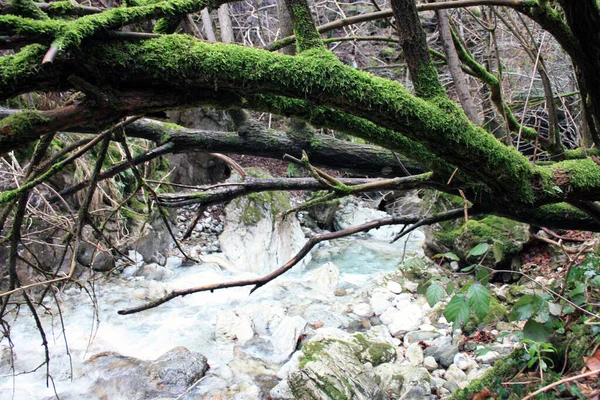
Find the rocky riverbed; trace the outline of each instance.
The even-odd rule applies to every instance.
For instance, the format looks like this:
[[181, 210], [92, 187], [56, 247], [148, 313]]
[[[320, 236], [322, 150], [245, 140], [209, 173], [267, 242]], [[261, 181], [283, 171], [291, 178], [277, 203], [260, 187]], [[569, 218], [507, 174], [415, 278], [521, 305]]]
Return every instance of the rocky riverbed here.
[[[53, 398], [55, 391], [61, 399], [147, 399], [152, 398], [191, 399], [294, 399], [298, 398], [407, 399], [444, 398], [482, 373], [500, 356], [509, 353], [517, 341], [509, 324], [499, 322], [468, 337], [448, 324], [442, 315], [442, 302], [432, 309], [417, 291], [424, 270], [431, 274], [444, 273], [422, 256], [423, 233], [416, 231], [406, 242], [388, 243], [400, 227], [388, 228], [323, 244], [311, 253], [311, 260], [249, 295], [249, 288], [235, 288], [183, 297], [137, 315], [119, 316], [115, 311], [159, 297], [172, 289], [258, 276], [265, 271], [264, 263], [256, 264], [256, 251], [224, 252], [233, 240], [222, 233], [231, 230], [239, 236], [242, 228], [227, 226], [232, 210], [213, 208], [206, 210], [184, 251], [201, 262], [195, 265], [173, 251], [160, 262], [145, 262], [140, 254], [130, 251], [135, 264], [123, 264], [110, 278], [93, 281], [83, 288], [74, 287], [58, 294], [62, 313], [50, 304], [42, 320], [48, 334], [52, 358], [48, 369], [52, 378], [46, 388], [45, 367], [36, 369], [44, 359], [38, 332], [24, 311], [17, 321], [12, 321], [13, 350], [3, 343], [0, 388], [0, 398]], [[259, 250], [281, 260], [295, 250], [269, 236], [269, 241], [247, 228], [249, 234], [235, 239], [249, 246], [264, 246]], [[336, 223], [338, 227], [362, 222], [361, 218], [375, 218], [377, 212], [353, 201], [342, 206]], [[297, 221], [279, 229], [291, 229], [304, 238], [318, 228], [306, 212], [302, 228]], [[196, 215], [197, 210], [188, 207], [178, 217], [181, 228]], [[260, 215], [275, 227], [274, 214], [267, 209]], [[16, 375], [9, 368], [12, 357]]]

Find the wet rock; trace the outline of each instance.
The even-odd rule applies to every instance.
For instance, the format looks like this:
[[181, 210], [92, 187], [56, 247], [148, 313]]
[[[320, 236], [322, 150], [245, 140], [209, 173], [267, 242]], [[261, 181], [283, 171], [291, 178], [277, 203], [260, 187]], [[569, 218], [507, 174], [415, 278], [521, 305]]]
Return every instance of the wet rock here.
[[160, 265], [155, 263], [152, 263], [141, 266], [135, 273], [135, 276], [140, 276], [146, 279], [151, 280], [161, 281], [170, 279], [173, 275], [173, 271]]
[[274, 351], [274, 355], [276, 359], [283, 360], [287, 359], [295, 350], [300, 336], [304, 333], [307, 323], [302, 317], [298, 316], [293, 317], [285, 316], [273, 334], [271, 341]]
[[153, 361], [147, 361], [125, 356], [112, 352], [101, 353], [89, 358], [84, 367], [84, 374], [95, 381], [89, 393], [101, 398], [125, 398], [135, 400], [164, 397], [174, 397], [179, 395], [204, 375], [208, 368], [207, 360], [202, 354], [190, 351], [184, 347], [176, 347]]
[[253, 338], [255, 332], [254, 331], [253, 323], [249, 316], [241, 312], [234, 310], [222, 310], [217, 314], [216, 333], [216, 337], [219, 338], [236, 341], [241, 345], [243, 345]]
[[311, 287], [319, 290], [325, 293], [333, 293], [338, 283], [340, 273], [338, 268], [335, 264], [331, 262], [327, 262], [317, 269], [313, 273], [310, 278]]

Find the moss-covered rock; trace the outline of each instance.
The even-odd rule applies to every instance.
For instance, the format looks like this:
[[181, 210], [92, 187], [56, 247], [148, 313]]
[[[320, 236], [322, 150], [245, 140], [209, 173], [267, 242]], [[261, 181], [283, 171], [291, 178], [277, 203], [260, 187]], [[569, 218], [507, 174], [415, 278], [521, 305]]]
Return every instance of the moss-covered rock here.
[[369, 362], [374, 366], [380, 365], [380, 364], [392, 361], [396, 358], [396, 351], [391, 344], [383, 342], [375, 342], [366, 337], [362, 334], [356, 334], [353, 336], [354, 342], [360, 346], [360, 351], [355, 353], [359, 360], [364, 363]]
[[302, 348], [303, 354], [300, 359], [299, 370], [291, 373], [287, 379], [287, 384], [292, 394], [294, 399], [307, 400], [320, 399], [324, 400], [369, 399], [388, 399], [385, 393], [381, 391], [376, 381], [372, 366], [363, 364], [355, 354], [361, 350], [361, 345], [338, 339], [329, 339], [306, 343]]
[[481, 256], [475, 256], [467, 257], [468, 252], [480, 243], [486, 243], [490, 245], [490, 250], [484, 261], [485, 265], [500, 269], [509, 268], [514, 256], [518, 254], [530, 239], [529, 225], [496, 216], [487, 216], [482, 219], [472, 219], [455, 229], [443, 229], [435, 232], [434, 239], [467, 262], [471, 263], [480, 262]]
[[318, 331], [318, 335], [303, 345], [298, 361], [298, 369], [292, 372], [272, 390], [271, 395], [276, 398], [285, 392], [284, 398], [329, 400], [334, 399], [362, 399], [366, 400], [377, 399], [383, 400], [390, 398], [388, 392], [381, 389], [380, 380], [377, 376], [373, 367], [389, 365], [396, 357], [396, 351], [376, 329], [366, 333], [351, 335], [345, 332], [337, 330]]

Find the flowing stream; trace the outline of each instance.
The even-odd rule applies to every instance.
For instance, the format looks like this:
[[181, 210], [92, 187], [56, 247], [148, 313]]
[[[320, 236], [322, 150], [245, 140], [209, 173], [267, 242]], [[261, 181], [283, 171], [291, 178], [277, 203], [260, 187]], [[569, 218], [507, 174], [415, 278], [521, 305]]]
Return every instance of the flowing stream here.
[[[173, 300], [159, 307], [133, 315], [121, 316], [116, 311], [159, 297], [167, 290], [255, 276], [250, 274], [232, 274], [208, 264], [191, 266], [175, 266], [173, 276], [167, 281], [155, 281], [142, 278], [102, 278], [83, 288], [72, 287], [56, 295], [61, 305], [61, 315], [53, 301], [47, 301], [48, 310], [40, 315], [47, 336], [51, 357], [49, 369], [52, 379], [46, 387], [46, 365], [41, 366], [44, 356], [40, 335], [27, 309], [21, 308], [18, 318], [10, 320], [15, 368], [14, 375], [9, 366], [11, 355], [7, 339], [0, 343], [0, 399], [39, 399], [54, 398], [55, 389], [61, 399], [99, 398], [114, 399], [127, 398], [120, 394], [108, 392], [101, 396], [92, 387], [94, 374], [87, 370], [85, 361], [95, 354], [110, 351], [141, 359], [155, 359], [176, 346], [184, 346], [207, 357], [210, 368], [205, 379], [186, 398], [210, 398], [219, 392], [223, 398], [266, 398], [267, 391], [277, 382], [276, 373], [285, 360], [274, 359], [269, 339], [273, 321], [269, 316], [276, 315], [302, 316], [310, 324], [318, 323], [348, 329], [359, 324], [355, 317], [349, 316], [341, 298], [314, 289], [310, 277], [314, 270], [327, 261], [335, 262], [340, 271], [338, 287], [357, 292], [374, 285], [375, 278], [396, 268], [403, 258], [422, 251], [423, 234], [417, 230], [405, 241], [401, 240], [392, 244], [367, 237], [347, 238], [325, 243], [313, 251], [311, 263], [305, 269], [296, 269], [263, 287], [249, 296], [249, 288], [234, 288], [208, 293], [200, 293]], [[253, 315], [256, 336], [244, 346], [214, 336], [218, 312], [226, 309], [243, 310]]]

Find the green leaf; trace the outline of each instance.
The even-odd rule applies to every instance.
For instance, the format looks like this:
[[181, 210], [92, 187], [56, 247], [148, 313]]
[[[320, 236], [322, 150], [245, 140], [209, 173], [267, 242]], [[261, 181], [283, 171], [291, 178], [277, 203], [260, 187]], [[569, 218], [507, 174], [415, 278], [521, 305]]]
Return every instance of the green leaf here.
[[450, 252], [446, 252], [446, 253], [441, 254], [437, 254], [432, 258], [444, 258], [449, 259], [454, 261], [458, 261], [461, 259], [454, 253]]
[[470, 311], [466, 296], [461, 294], [457, 294], [451, 299], [444, 312], [444, 316], [448, 322], [454, 322], [455, 327], [461, 326], [467, 321], [469, 317]]
[[446, 291], [447, 295], [449, 295], [453, 293], [455, 289], [455, 284], [453, 282], [449, 282], [447, 286], [446, 287]]
[[461, 268], [461, 272], [468, 272], [472, 270], [476, 267], [477, 267], [477, 264], [473, 264], [469, 266], [462, 269]]
[[471, 309], [474, 310], [479, 319], [483, 319], [489, 311], [490, 299], [490, 294], [487, 288], [480, 284], [473, 284], [469, 289], [467, 295], [468, 299], [468, 303]]
[[534, 297], [533, 295], [524, 295], [514, 304], [513, 309], [510, 315], [510, 320], [515, 321], [519, 321], [527, 319], [533, 315], [533, 308], [532, 304]]
[[495, 242], [493, 246], [493, 253], [496, 263], [498, 263], [502, 260], [503, 256], [503, 251], [502, 246], [499, 242]]
[[425, 294], [425, 296], [428, 302], [431, 308], [447, 295], [446, 294], [445, 291], [443, 287], [436, 283], [434, 283], [430, 285]]
[[480, 243], [474, 247], [467, 253], [466, 258], [468, 258], [472, 256], [479, 256], [485, 254], [489, 249], [489, 245], [486, 243]]
[[538, 342], [545, 342], [552, 333], [551, 327], [546, 326], [549, 324], [542, 324], [530, 318], [526, 323], [523, 329], [523, 333], [524, 337], [533, 341]]
[[487, 285], [491, 276], [491, 275], [490, 271], [485, 268], [481, 267], [480, 267], [475, 270], [475, 275], [478, 281], [483, 285]]

